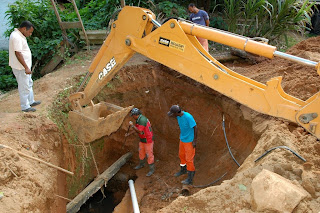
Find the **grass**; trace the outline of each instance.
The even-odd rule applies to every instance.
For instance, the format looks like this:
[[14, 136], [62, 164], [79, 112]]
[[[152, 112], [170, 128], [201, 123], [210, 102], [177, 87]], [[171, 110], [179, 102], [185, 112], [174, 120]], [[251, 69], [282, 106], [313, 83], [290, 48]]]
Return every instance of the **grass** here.
[[277, 46], [279, 51], [284, 52], [285, 52], [292, 47], [302, 41], [308, 38], [307, 37], [307, 36], [299, 34], [301, 33], [290, 32], [292, 33], [287, 33], [289, 34], [285, 37], [279, 40], [279, 42], [275, 45]]

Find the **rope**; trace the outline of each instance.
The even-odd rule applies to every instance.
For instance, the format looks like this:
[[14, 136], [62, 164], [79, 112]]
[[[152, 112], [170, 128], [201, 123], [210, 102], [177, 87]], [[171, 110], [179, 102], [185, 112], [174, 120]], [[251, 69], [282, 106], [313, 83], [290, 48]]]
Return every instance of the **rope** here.
[[82, 148], [82, 160], [81, 158], [82, 162], [82, 171], [81, 169], [82, 176], [84, 174], [85, 166], [87, 155], [87, 148], [84, 143], [84, 141], [83, 143], [80, 139], [80, 141]]
[[98, 176], [100, 176], [100, 172], [99, 172], [95, 158], [90, 144], [89, 142], [89, 147], [93, 160], [95, 167], [97, 171]]
[[64, 199], [70, 202], [72, 201], [72, 200], [62, 196], [56, 194], [54, 195], [60, 198]]

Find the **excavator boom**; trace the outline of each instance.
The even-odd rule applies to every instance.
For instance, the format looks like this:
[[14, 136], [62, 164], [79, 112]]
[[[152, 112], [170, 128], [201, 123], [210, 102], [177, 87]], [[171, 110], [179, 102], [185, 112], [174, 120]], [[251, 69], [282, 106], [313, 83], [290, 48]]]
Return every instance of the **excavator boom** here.
[[[73, 94], [70, 98], [74, 111], [81, 115], [84, 106], [88, 104], [93, 108], [92, 100], [97, 94], [135, 52], [142, 54], [183, 74], [215, 90], [256, 111], [273, 116], [283, 118], [299, 124], [316, 137], [320, 138], [319, 116], [320, 104], [320, 92], [316, 93], [312, 97], [305, 101], [296, 98], [284, 92], [281, 86], [282, 77], [276, 77], [263, 84], [241, 75], [231, 70], [212, 57], [209, 53], [205, 51], [195, 36], [204, 38], [269, 58], [276, 56], [314, 67], [320, 75], [319, 63], [276, 51], [276, 47], [255, 41], [249, 38], [219, 30], [194, 24], [184, 20], [170, 19], [162, 25], [155, 20], [155, 15], [149, 10], [137, 7], [131, 7], [127, 6], [119, 13], [118, 20], [113, 23], [111, 32], [98, 53], [89, 70], [92, 75], [84, 91]], [[122, 113], [123, 115], [128, 112], [128, 108]]]

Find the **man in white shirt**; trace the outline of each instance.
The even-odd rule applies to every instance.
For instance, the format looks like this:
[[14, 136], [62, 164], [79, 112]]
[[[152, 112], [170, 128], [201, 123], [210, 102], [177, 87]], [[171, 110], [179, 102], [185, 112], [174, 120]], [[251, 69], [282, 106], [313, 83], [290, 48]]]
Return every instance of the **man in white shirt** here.
[[37, 110], [31, 107], [41, 104], [40, 100], [39, 102], [34, 100], [32, 85], [33, 87], [33, 82], [31, 77], [32, 73], [31, 69], [32, 63], [32, 58], [31, 51], [28, 45], [26, 37], [31, 36], [34, 30], [34, 27], [32, 23], [28, 21], [23, 21], [20, 25], [18, 29], [16, 27], [11, 34], [9, 40], [9, 65], [12, 69], [18, 83], [18, 89], [20, 98], [20, 102], [22, 111], [27, 112], [33, 112]]

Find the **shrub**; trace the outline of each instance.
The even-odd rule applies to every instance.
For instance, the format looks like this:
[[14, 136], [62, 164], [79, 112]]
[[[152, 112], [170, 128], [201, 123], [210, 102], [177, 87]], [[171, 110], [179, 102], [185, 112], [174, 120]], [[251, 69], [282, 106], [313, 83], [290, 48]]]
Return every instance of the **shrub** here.
[[228, 27], [228, 31], [239, 34], [252, 37], [265, 37], [271, 40], [276, 40], [282, 36], [286, 37], [287, 32], [293, 31], [304, 32], [306, 23], [310, 23], [311, 19], [310, 16], [312, 12], [311, 8], [313, 4], [307, 0], [302, 2], [295, 0], [240, 0], [242, 1], [234, 0], [224, 0], [224, 4], [218, 5], [222, 7], [222, 14]]
[[8, 51], [0, 51], [0, 90], [3, 91], [8, 91], [16, 87], [17, 87], [17, 83], [12, 71], [12, 70], [8, 64], [8, 60], [9, 56]]
[[6, 15], [9, 21], [10, 28], [5, 32], [6, 36], [9, 37], [14, 28], [18, 28], [21, 22], [25, 20], [32, 22], [35, 27], [35, 29], [31, 37], [27, 37], [29, 46], [32, 52], [33, 62], [34, 66], [37, 62], [37, 66], [35, 67], [33, 76], [36, 78], [40, 78], [40, 70], [52, 57], [56, 52], [58, 46], [62, 40], [62, 35], [54, 12], [51, 8], [51, 4], [46, 0], [18, 0], [13, 4], [9, 5], [8, 11], [6, 11]]

